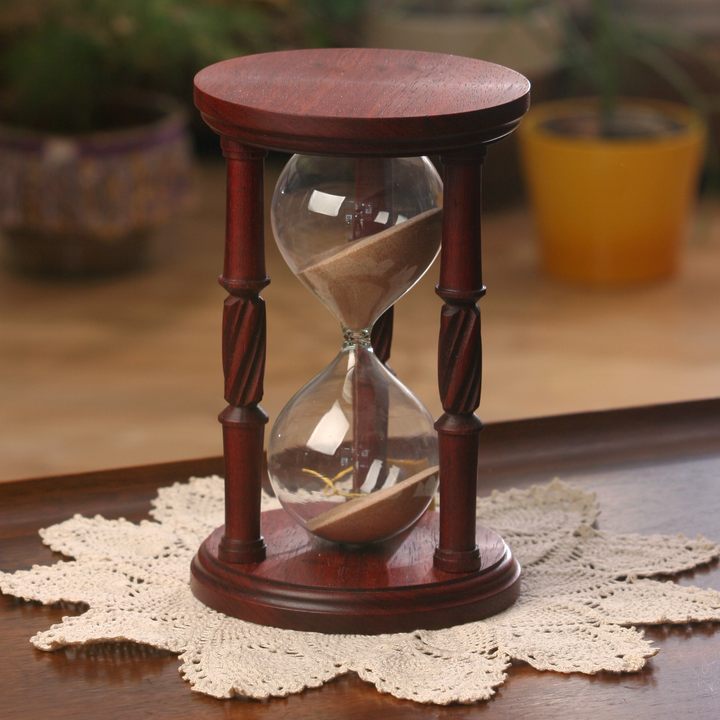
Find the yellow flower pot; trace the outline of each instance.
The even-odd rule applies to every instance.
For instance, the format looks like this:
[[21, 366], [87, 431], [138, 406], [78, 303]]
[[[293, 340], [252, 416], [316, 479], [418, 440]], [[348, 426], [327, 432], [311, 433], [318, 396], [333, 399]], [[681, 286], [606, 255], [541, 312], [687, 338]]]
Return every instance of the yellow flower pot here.
[[628, 101], [623, 105], [655, 109], [675, 123], [676, 129], [653, 137], [631, 138], [609, 138], [562, 134], [548, 128], [548, 124], [566, 115], [589, 115], [597, 106], [592, 101], [572, 100], [548, 103], [531, 109], [519, 129], [523, 165], [528, 184], [532, 208], [541, 242], [543, 265], [548, 272], [561, 279], [594, 285], [618, 285], [647, 282], [672, 276], [678, 268], [681, 244], [689, 211], [695, 195], [705, 144], [705, 128], [700, 118], [688, 108], [675, 104], [650, 101]]

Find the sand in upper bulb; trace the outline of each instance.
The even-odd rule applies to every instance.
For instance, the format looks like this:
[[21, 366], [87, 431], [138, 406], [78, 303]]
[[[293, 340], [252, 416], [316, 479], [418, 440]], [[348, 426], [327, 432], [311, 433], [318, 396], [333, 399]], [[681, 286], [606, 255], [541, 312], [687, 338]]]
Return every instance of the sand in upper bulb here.
[[440, 243], [442, 219], [442, 208], [434, 208], [379, 233], [348, 243], [346, 247], [330, 250], [297, 272], [297, 277], [309, 287], [336, 316], [345, 327], [357, 331], [370, 327], [381, 313], [391, 305], [422, 276], [434, 259]]

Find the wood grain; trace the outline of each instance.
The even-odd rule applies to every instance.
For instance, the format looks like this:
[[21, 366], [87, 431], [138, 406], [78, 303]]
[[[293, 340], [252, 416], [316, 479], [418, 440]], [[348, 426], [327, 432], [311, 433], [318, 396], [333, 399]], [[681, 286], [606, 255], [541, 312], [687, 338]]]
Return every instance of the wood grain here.
[[223, 426], [223, 445], [225, 461], [225, 534], [219, 543], [219, 552], [224, 561], [242, 563], [259, 562], [265, 557], [265, 545], [260, 532], [260, 511], [264, 429], [269, 417], [258, 404], [262, 398], [266, 348], [266, 321], [265, 304], [259, 293], [271, 280], [266, 276], [264, 245], [264, 163], [265, 151], [243, 145], [233, 138], [223, 137], [221, 143], [227, 166], [225, 255], [220, 284], [231, 294], [224, 304], [222, 331], [222, 354], [225, 383], [225, 397], [229, 405], [218, 417]]
[[260, 292], [270, 281], [266, 274], [264, 247], [264, 161], [267, 151], [244, 145], [228, 137], [221, 137], [221, 146], [226, 162], [226, 194], [225, 239], [223, 273], [218, 281], [229, 293]]
[[[356, 363], [352, 378], [353, 416], [353, 491], [358, 492], [366, 479], [368, 471], [374, 458], [387, 458], [389, 395], [386, 387], [377, 387], [369, 381], [368, 366], [371, 359], [363, 348], [356, 347]], [[360, 239], [382, 232], [385, 227], [373, 221], [381, 210], [393, 215], [392, 160], [387, 158], [358, 158], [355, 163], [355, 207], [353, 217], [353, 232], [351, 246], [357, 246]], [[394, 312], [392, 305], [372, 324], [371, 337], [373, 348], [376, 340], [381, 343], [379, 359], [384, 363], [389, 358], [392, 338]], [[355, 264], [344, 272], [340, 270], [339, 276], [332, 277], [331, 282], [340, 279], [343, 286], [352, 276], [352, 270], [357, 269]], [[386, 479], [387, 473], [383, 468], [378, 479], [379, 484]], [[352, 305], [363, 305], [356, 298]], [[368, 326], [367, 322], [359, 328], [353, 325], [356, 330]], [[355, 282], [362, 289], [365, 284]]]
[[438, 381], [442, 405], [445, 412], [457, 415], [472, 413], [479, 407], [482, 381], [482, 347], [480, 310], [476, 304], [464, 305], [453, 305], [445, 303], [441, 311], [441, 316], [438, 358]]
[[[493, 700], [473, 706], [433, 707], [397, 700], [350, 675], [299, 696], [263, 702], [240, 700], [220, 701], [193, 694], [177, 675], [178, 659], [168, 653], [135, 646], [106, 644], [42, 654], [28, 643], [29, 637], [81, 608], [63, 606], [46, 607], [4, 596], [0, 597], [0, 636], [3, 640], [0, 668], [3, 677], [2, 712], [3, 720], [90, 718], [133, 720], [145, 717], [202, 720], [221, 717], [251, 719], [370, 718], [390, 719], [465, 718], [536, 720], [577, 720], [580, 716], [601, 720], [668, 720], [683, 717], [709, 720], [720, 716], [720, 627], [716, 624], [646, 628], [646, 636], [662, 650], [640, 673], [619, 675], [603, 673], [593, 676], [540, 673], [523, 664], [515, 664]], [[482, 437], [481, 474], [484, 494], [493, 488], [525, 487], [557, 475], [597, 494], [603, 511], [598, 527], [616, 532], [703, 534], [720, 543], [720, 400], [705, 401], [487, 425]], [[36, 530], [80, 512], [85, 515], [124, 516], [135, 522], [146, 517], [157, 486], [185, 480], [190, 475], [222, 473], [222, 458], [192, 461], [0, 484], [0, 570], [9, 571], [55, 562], [58, 558], [41, 541]], [[680, 583], [720, 589], [720, 565], [716, 563], [681, 576]]]
[[225, 299], [223, 314], [223, 333], [222, 356], [225, 381], [225, 400], [234, 408], [258, 403], [262, 398], [266, 351], [266, 319], [265, 304], [261, 297], [241, 297], [231, 296]]
[[482, 168], [487, 150], [484, 146], [470, 152], [442, 154], [441, 159], [443, 170], [443, 244], [441, 252], [440, 281], [436, 289], [437, 294], [447, 302], [462, 302], [475, 303], [484, 295], [485, 289], [482, 280], [481, 206], [482, 190]]
[[268, 555], [264, 562], [251, 565], [225, 564], [217, 555], [224, 531], [220, 527], [204, 543], [192, 562], [191, 587], [195, 596], [212, 608], [247, 621], [290, 629], [316, 632], [377, 634], [412, 631], [419, 628], [437, 629], [484, 618], [501, 612], [516, 600], [520, 589], [520, 567], [498, 533], [481, 526], [477, 526], [477, 543], [484, 548], [482, 563], [475, 573], [448, 575], [433, 568], [433, 552], [438, 536], [438, 513], [428, 511], [412, 529], [386, 542], [363, 548], [362, 552], [313, 537], [297, 525], [283, 509], [263, 513], [263, 531], [268, 543]]
[[265, 557], [265, 545], [261, 535], [261, 496], [263, 464], [263, 431], [269, 417], [257, 404], [244, 407], [228, 407], [218, 416], [223, 428], [224, 463], [225, 467], [225, 535], [221, 544], [221, 556], [229, 562], [259, 562]]
[[440, 570], [459, 573], [471, 571], [480, 566], [482, 549], [475, 544], [475, 521], [473, 500], [477, 491], [477, 471], [479, 435], [484, 425], [473, 413], [479, 407], [482, 376], [482, 345], [480, 329], [480, 312], [475, 303], [486, 293], [482, 281], [481, 212], [482, 167], [487, 149], [480, 147], [471, 152], [443, 154], [443, 214], [440, 281], [435, 291], [445, 302], [441, 312], [441, 323], [438, 344], [438, 378], [440, 395], [444, 413], [435, 424], [439, 442], [441, 511], [439, 542], [434, 555], [435, 566]]
[[513, 130], [529, 106], [529, 81], [512, 70], [478, 60], [423, 52], [356, 49], [292, 50], [232, 59], [205, 68], [195, 78], [195, 102], [205, 120], [216, 132], [262, 148], [314, 154], [408, 156], [476, 146], [501, 138]]
[[371, 343], [374, 351], [379, 360], [385, 364], [387, 364], [391, 354], [394, 318], [394, 306], [390, 306], [378, 319], [373, 326], [371, 334]]

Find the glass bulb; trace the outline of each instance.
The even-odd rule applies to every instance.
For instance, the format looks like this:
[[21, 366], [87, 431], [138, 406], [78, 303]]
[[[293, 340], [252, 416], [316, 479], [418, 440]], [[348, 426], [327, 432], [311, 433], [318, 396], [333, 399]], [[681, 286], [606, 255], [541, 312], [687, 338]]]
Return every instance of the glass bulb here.
[[340, 320], [345, 338], [343, 349], [331, 364], [293, 397], [275, 422], [268, 446], [268, 469], [273, 488], [284, 508], [306, 529], [327, 540], [356, 545], [379, 541], [396, 535], [416, 522], [429, 505], [438, 487], [438, 443], [431, 416], [415, 396], [377, 359], [370, 345], [371, 328], [378, 317], [419, 280], [437, 256], [441, 238], [442, 182], [428, 158], [341, 158], [294, 155], [281, 174], [271, 204], [272, 225], [277, 244], [293, 272]]
[[376, 319], [418, 281], [430, 266], [439, 251], [441, 236], [442, 182], [428, 158], [343, 158], [294, 155], [279, 178], [273, 197], [271, 216], [273, 230], [279, 249], [295, 274], [335, 315], [344, 327], [356, 331], [371, 328]]
[[268, 448], [268, 470], [274, 492], [290, 515], [309, 531], [328, 540], [349, 544], [361, 544], [384, 540], [408, 528], [425, 512], [438, 488], [438, 446], [432, 418], [420, 402], [377, 358], [370, 347], [347, 342], [332, 363], [294, 396], [279, 416], [272, 430]]

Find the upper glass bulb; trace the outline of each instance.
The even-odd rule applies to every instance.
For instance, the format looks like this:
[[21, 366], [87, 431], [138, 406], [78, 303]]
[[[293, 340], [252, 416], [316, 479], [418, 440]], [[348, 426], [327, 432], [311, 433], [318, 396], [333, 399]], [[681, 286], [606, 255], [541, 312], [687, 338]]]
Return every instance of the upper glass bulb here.
[[415, 284], [429, 268], [439, 251], [441, 236], [442, 183], [434, 167], [426, 157], [382, 159], [344, 158], [294, 155], [279, 178], [273, 197], [271, 217], [273, 230], [279, 248], [293, 272], [335, 315], [345, 329], [357, 332], [371, 328], [377, 318]]

